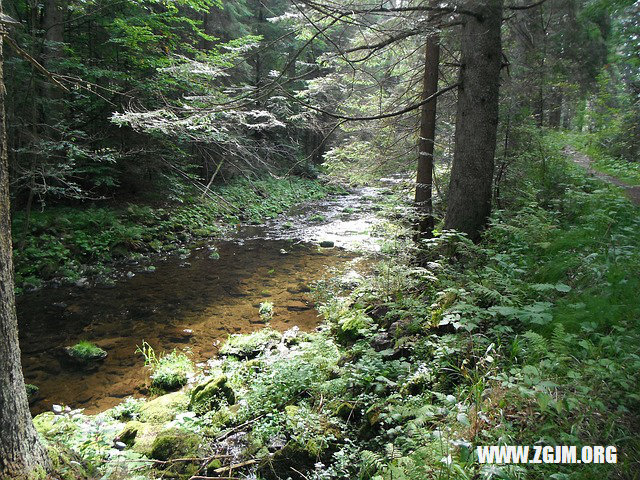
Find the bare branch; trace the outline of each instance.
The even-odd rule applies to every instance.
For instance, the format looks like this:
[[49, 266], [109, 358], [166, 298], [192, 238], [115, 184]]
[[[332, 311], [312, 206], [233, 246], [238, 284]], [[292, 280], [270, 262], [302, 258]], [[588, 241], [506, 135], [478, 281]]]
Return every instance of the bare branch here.
[[541, 0], [534, 3], [528, 5], [518, 6], [507, 6], [506, 9], [513, 10], [525, 10], [534, 8], [546, 2], [546, 0]]
[[17, 43], [8, 35], [1, 36], [12, 48], [16, 53], [30, 63], [40, 72], [48, 78], [54, 84], [61, 89], [68, 93], [70, 91], [56, 78], [54, 74], [41, 65], [38, 61], [17, 45]]

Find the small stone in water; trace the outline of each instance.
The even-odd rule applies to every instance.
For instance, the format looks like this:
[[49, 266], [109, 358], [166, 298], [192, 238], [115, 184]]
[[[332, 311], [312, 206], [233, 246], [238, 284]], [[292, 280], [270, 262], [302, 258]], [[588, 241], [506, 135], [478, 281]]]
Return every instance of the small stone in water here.
[[187, 335], [191, 335], [193, 334], [193, 330], [191, 329], [183, 329], [183, 331], [182, 332]]
[[126, 444], [120, 441], [116, 441], [115, 443], [114, 441], [114, 448], [115, 448], [122, 451], [122, 450], [126, 449]]
[[285, 249], [280, 249], [280, 254], [285, 255], [288, 253]]
[[335, 246], [335, 244], [333, 241], [325, 240], [320, 242], [320, 247], [326, 248], [330, 248]]
[[56, 414], [60, 414], [63, 412], [63, 408], [62, 406], [57, 404], [53, 404], [52, 407], [53, 412]]
[[78, 287], [85, 287], [89, 286], [89, 282], [87, 278], [85, 277], [81, 277], [83, 278], [78, 279], [75, 284]]
[[126, 278], [132, 278], [136, 275], [132, 272], [131, 271], [127, 272], [126, 276], [128, 277]]

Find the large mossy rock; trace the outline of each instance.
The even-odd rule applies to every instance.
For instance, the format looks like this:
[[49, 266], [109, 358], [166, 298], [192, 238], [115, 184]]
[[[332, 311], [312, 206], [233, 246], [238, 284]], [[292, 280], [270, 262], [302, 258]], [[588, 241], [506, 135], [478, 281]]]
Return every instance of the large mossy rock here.
[[124, 425], [123, 429], [116, 437], [116, 439], [126, 444], [128, 448], [139, 454], [150, 457], [152, 453], [154, 443], [157, 438], [164, 430], [164, 425], [144, 423], [137, 421], [131, 421]]
[[161, 432], [157, 435], [152, 445], [150, 453], [150, 458], [163, 461], [175, 458], [196, 457], [197, 455], [200, 443], [200, 436], [196, 434], [179, 429], [170, 429]]
[[232, 405], [235, 401], [235, 395], [233, 389], [229, 386], [225, 375], [220, 375], [196, 386], [191, 392], [189, 410], [193, 411], [198, 414], [203, 414], [207, 412], [219, 409], [224, 404]]
[[175, 392], [158, 397], [146, 403], [141, 407], [139, 419], [142, 422], [159, 424], [168, 422], [175, 419], [176, 415], [186, 411], [189, 405], [190, 400], [188, 395], [182, 392]]

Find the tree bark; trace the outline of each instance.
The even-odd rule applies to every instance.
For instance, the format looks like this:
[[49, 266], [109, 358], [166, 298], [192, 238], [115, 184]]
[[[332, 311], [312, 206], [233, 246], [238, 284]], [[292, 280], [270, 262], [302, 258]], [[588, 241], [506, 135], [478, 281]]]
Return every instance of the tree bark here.
[[[44, 6], [44, 14], [42, 26], [44, 30], [44, 37], [45, 41], [42, 62], [43, 66], [52, 72], [56, 70], [56, 64], [63, 57], [62, 44], [64, 41], [64, 24], [67, 6], [66, 0], [46, 0]], [[61, 109], [55, 104], [43, 109], [44, 121], [50, 126], [59, 121]], [[51, 100], [58, 100], [62, 97], [61, 90], [51, 83], [47, 81], [44, 86], [44, 93], [46, 97]]]
[[[420, 127], [420, 135], [418, 147], [418, 162], [415, 197], [415, 203], [418, 216], [417, 233], [417, 238], [431, 238], [434, 226], [432, 192], [436, 122], [437, 97], [424, 104], [421, 110]], [[424, 100], [437, 92], [439, 59], [440, 54], [439, 37], [437, 33], [432, 33], [427, 39], [425, 51], [425, 63], [423, 79], [423, 90], [422, 99]]]
[[500, 71], [502, 62], [501, 41], [501, 25], [504, 0], [476, 0], [468, 2], [467, 7], [477, 13], [479, 18], [467, 16], [462, 28], [461, 39], [461, 52], [460, 87], [458, 95], [454, 154], [445, 221], [445, 229], [453, 229], [465, 233], [474, 241], [479, 239], [481, 231], [487, 223], [491, 208], [492, 183], [497, 132]]
[[[9, 206], [9, 190], [7, 144], [4, 103], [6, 93], [3, 78], [3, 54], [2, 49], [3, 25], [0, 23], [0, 479], [27, 479], [38, 471], [42, 472], [48, 468], [49, 462], [46, 451], [40, 442], [30, 415], [21, 364], [15, 303], [12, 262], [12, 253]], [[0, 1], [0, 15], [2, 12], [2, 5]]]

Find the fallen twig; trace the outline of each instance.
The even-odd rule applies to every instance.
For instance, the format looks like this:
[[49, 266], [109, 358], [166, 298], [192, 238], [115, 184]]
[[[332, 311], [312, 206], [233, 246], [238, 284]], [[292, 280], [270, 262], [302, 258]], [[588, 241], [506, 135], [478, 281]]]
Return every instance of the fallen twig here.
[[236, 464], [230, 465], [225, 467], [221, 467], [214, 470], [214, 473], [221, 473], [239, 468], [241, 468], [247, 466], [252, 465], [258, 462], [258, 460], [253, 459], [247, 461]]

